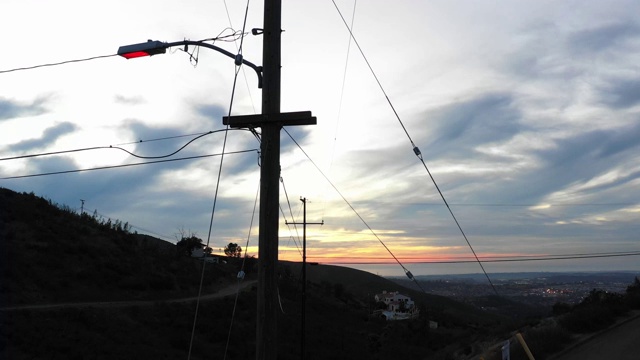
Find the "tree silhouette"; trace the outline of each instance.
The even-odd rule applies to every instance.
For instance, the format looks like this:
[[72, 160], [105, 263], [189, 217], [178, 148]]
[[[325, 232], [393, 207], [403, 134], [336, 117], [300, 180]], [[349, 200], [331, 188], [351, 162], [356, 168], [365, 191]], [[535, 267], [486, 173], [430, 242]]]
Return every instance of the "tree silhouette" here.
[[176, 247], [178, 254], [183, 255], [191, 256], [194, 249], [199, 249], [204, 247], [201, 239], [193, 235], [189, 237], [183, 237], [176, 245]]
[[241, 257], [242, 253], [242, 249], [238, 244], [234, 243], [229, 243], [226, 247], [225, 245], [224, 251], [225, 255], [226, 255], [230, 257], [234, 257], [238, 258]]

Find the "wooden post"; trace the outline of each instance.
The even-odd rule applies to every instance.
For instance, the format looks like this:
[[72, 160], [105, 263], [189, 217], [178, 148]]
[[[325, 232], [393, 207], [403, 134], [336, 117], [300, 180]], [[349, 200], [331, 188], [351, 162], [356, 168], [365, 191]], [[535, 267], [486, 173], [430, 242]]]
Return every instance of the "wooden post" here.
[[223, 117], [223, 124], [235, 127], [261, 128], [261, 178], [260, 182], [258, 276], [256, 346], [256, 360], [277, 360], [277, 335], [278, 297], [277, 276], [279, 229], [280, 130], [284, 125], [305, 125], [316, 124], [316, 119], [311, 116], [311, 112], [297, 112], [281, 114], [280, 109], [281, 81], [281, 0], [264, 0], [263, 55], [262, 110], [260, 115], [250, 115]]
[[529, 360], [535, 360], [535, 359], [529, 348], [524, 339], [520, 333], [517, 333], [516, 336], [517, 340], [519, 341], [526, 353]]
[[[261, 175], [259, 217], [259, 258], [257, 311], [256, 360], [277, 360], [277, 333], [278, 297], [277, 278], [278, 246], [279, 237], [278, 228], [279, 215], [280, 141], [280, 131], [281, 125], [277, 123], [264, 123], [262, 127], [261, 156]], [[262, 114], [280, 114], [281, 72], [281, 0], [265, 0], [264, 6], [263, 53], [263, 67]]]
[[303, 202], [303, 223], [289, 223], [285, 221], [287, 225], [288, 224], [303, 224], [303, 240], [302, 283], [302, 295], [301, 318], [301, 354], [300, 359], [304, 360], [305, 356], [306, 332], [306, 225], [311, 224], [320, 225], [324, 225], [324, 221], [317, 223], [308, 223], [306, 220], [306, 203], [308, 199], [304, 198], [299, 199]]

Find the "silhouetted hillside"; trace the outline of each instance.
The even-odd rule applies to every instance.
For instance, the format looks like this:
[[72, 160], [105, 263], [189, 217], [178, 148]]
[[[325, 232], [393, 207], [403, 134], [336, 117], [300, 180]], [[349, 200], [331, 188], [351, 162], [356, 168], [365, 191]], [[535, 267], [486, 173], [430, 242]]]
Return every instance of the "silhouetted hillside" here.
[[[201, 266], [196, 260], [177, 255], [174, 244], [148, 236], [129, 232], [127, 223], [101, 219], [85, 214], [80, 215], [63, 206], [57, 206], [49, 201], [31, 194], [21, 194], [5, 189], [0, 189], [0, 268], [1, 290], [0, 301], [4, 306], [58, 302], [148, 299], [195, 294], [199, 283]], [[210, 266], [205, 277], [206, 292], [234, 281], [237, 267]]]
[[[479, 311], [476, 307], [458, 302], [442, 296], [427, 294], [409, 287], [405, 287], [391, 280], [367, 272], [345, 267], [326, 265], [313, 265], [307, 267], [307, 280], [324, 288], [329, 284], [342, 286], [350, 295], [360, 299], [367, 299], [371, 302], [375, 295], [384, 291], [398, 291], [411, 297], [418, 304], [422, 304], [429, 313], [429, 318], [434, 321], [450, 323], [465, 327], [467, 324], [486, 325], [495, 324], [506, 319], [502, 317]], [[292, 263], [290, 268], [299, 273], [301, 268], [301, 263]]]
[[[0, 358], [14, 359], [172, 359], [185, 357], [193, 343], [191, 359], [221, 358], [227, 348], [227, 359], [246, 359], [255, 357], [256, 289], [250, 287], [234, 296], [225, 296], [196, 304], [194, 300], [171, 304], [163, 299], [195, 296], [201, 275], [203, 263], [176, 252], [175, 245], [147, 236], [129, 233], [127, 223], [107, 221], [85, 214], [81, 215], [32, 194], [20, 194], [0, 188], [0, 283], [1, 289]], [[475, 351], [471, 343], [480, 340], [492, 341], [494, 331], [505, 323], [504, 319], [442, 297], [424, 294], [404, 288], [376, 275], [348, 268], [321, 265], [308, 267], [306, 346], [306, 359], [380, 359], [392, 357], [442, 359]], [[282, 263], [279, 268], [279, 359], [299, 359], [301, 348], [301, 294], [300, 263]], [[412, 296], [422, 311], [420, 317], [411, 321], [387, 322], [371, 315], [374, 294], [385, 290], [402, 292]], [[235, 284], [239, 263], [229, 259], [228, 263], [206, 265], [204, 294]], [[13, 310], [5, 308], [23, 305], [89, 302], [101, 302], [97, 305]], [[111, 305], [114, 300], [154, 300], [143, 303]], [[438, 329], [431, 329], [429, 320], [438, 322]], [[250, 263], [246, 270], [251, 278], [254, 265]]]

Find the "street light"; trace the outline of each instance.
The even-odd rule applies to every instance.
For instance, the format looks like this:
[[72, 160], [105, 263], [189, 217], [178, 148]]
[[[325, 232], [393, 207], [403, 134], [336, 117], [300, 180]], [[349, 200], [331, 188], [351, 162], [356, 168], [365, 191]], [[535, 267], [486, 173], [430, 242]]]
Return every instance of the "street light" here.
[[130, 59], [166, 53], [166, 49], [171, 47], [188, 45], [201, 46], [214, 50], [234, 59], [236, 65], [239, 66], [244, 64], [254, 69], [258, 77], [258, 88], [262, 88], [262, 82], [263, 78], [262, 74], [263, 70], [262, 66], [258, 66], [246, 60], [244, 60], [241, 54], [234, 55], [230, 52], [212, 44], [206, 43], [203, 41], [196, 41], [186, 40], [167, 43], [165, 42], [148, 40], [147, 42], [123, 46], [119, 47], [117, 54], [127, 59]]
[[153, 41], [149, 40], [145, 43], [142, 43], [123, 46], [120, 47], [117, 54], [127, 59], [129, 59], [165, 53], [167, 48], [163, 42], [157, 41]]

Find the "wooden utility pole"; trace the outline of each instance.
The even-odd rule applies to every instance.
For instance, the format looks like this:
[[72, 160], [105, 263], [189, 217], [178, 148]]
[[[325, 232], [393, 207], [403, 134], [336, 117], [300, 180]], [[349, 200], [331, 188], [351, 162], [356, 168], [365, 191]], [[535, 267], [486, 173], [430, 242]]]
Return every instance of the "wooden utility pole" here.
[[256, 353], [256, 360], [277, 360], [277, 330], [278, 298], [277, 277], [279, 230], [280, 129], [286, 125], [307, 125], [316, 124], [316, 118], [311, 116], [311, 111], [287, 113], [280, 113], [281, 61], [281, 0], [265, 0], [264, 8], [263, 49], [263, 68], [262, 113], [258, 115], [251, 115], [223, 117], [223, 124], [235, 127], [261, 128], [261, 172], [259, 218], [259, 251], [258, 255], [259, 265], [258, 275]]
[[[278, 300], [277, 273], [279, 231], [279, 206], [280, 150], [280, 131], [281, 125], [277, 123], [262, 124], [261, 151], [261, 176], [259, 218], [259, 262], [257, 312], [256, 355], [256, 360], [277, 360], [277, 330]], [[281, 0], [265, 0], [264, 7], [263, 59], [264, 75], [262, 94], [262, 113], [267, 115], [280, 114], [281, 68]]]
[[306, 220], [306, 204], [307, 200], [308, 199], [304, 198], [299, 199], [303, 202], [303, 223], [290, 223], [286, 222], [286, 224], [303, 224], [303, 240], [302, 283], [302, 295], [301, 318], [301, 354], [300, 359], [304, 360], [305, 356], [306, 332], [306, 283], [307, 285], [306, 276], [306, 225], [324, 225], [324, 221], [317, 223], [308, 223]]

